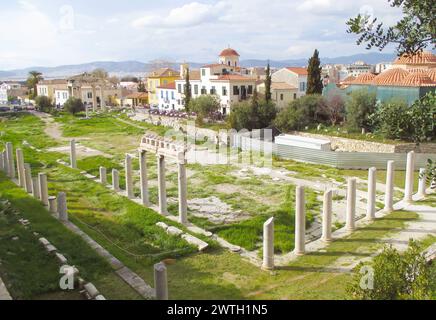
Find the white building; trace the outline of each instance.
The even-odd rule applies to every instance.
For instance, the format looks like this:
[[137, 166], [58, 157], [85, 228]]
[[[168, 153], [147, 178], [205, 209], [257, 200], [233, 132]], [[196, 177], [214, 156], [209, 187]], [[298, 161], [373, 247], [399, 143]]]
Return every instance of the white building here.
[[19, 83], [13, 82], [4, 82], [0, 84], [0, 103], [4, 104], [8, 103], [9, 99], [9, 98], [14, 97], [18, 98], [18, 100], [23, 100], [26, 91], [24, 87]]
[[[246, 100], [253, 94], [256, 84], [256, 78], [241, 74], [247, 70], [241, 68], [239, 64], [239, 54], [234, 50], [229, 48], [222, 51], [219, 57], [219, 63], [215, 64], [205, 65], [198, 71], [190, 71], [190, 84], [192, 97], [195, 98], [201, 95], [215, 95], [219, 98], [221, 106], [221, 112], [224, 116], [231, 112], [231, 106], [236, 103]], [[159, 109], [164, 110], [181, 110], [185, 109], [184, 102], [184, 97], [186, 82], [186, 76], [187, 65], [181, 65], [181, 78], [175, 81], [174, 89], [172, 85], [157, 87], [157, 93], [159, 97]]]
[[373, 73], [374, 71], [374, 66], [364, 63], [366, 62], [360, 61], [358, 61], [353, 64], [347, 66], [346, 69], [349, 77], [350, 76], [357, 77], [363, 74], [369, 73]]
[[69, 91], [68, 89], [62, 90], [64, 89], [55, 89], [55, 95], [54, 93], [55, 100], [55, 102], [54, 100], [56, 106], [63, 106], [65, 103], [69, 98]]
[[285, 83], [293, 87], [297, 87], [297, 98], [299, 98], [306, 95], [308, 78], [308, 72], [306, 68], [296, 67], [289, 67], [287, 68], [283, 68], [272, 74], [272, 82], [281, 83]]
[[2, 83], [1, 85], [0, 83], [0, 103], [2, 104], [6, 104], [8, 101], [8, 85], [6, 83]]

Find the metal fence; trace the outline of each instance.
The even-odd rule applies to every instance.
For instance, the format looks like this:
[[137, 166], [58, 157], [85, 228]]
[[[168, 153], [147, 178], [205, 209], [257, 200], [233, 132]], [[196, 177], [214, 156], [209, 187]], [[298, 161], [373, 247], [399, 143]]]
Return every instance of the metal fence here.
[[[397, 170], [405, 170], [407, 158], [407, 154], [401, 153], [375, 153], [353, 152], [343, 152], [323, 151], [300, 147], [280, 145], [270, 142], [266, 142], [255, 138], [251, 138], [249, 133], [245, 133], [236, 135], [233, 140], [233, 147], [242, 149], [244, 151], [249, 151], [262, 152], [268, 154], [270, 153], [281, 158], [310, 163], [330, 166], [341, 169], [367, 169], [373, 167], [380, 169], [386, 169], [387, 162], [391, 160], [395, 161]], [[416, 156], [415, 168], [417, 169], [426, 167], [428, 159], [436, 160], [436, 154], [427, 154], [417, 153]]]

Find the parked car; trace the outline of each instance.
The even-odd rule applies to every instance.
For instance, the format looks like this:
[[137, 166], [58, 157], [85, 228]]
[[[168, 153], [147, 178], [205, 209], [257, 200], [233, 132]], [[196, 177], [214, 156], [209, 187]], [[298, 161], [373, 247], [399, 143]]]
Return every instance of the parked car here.
[[10, 112], [11, 109], [9, 107], [1, 106], [0, 108], [0, 112]]

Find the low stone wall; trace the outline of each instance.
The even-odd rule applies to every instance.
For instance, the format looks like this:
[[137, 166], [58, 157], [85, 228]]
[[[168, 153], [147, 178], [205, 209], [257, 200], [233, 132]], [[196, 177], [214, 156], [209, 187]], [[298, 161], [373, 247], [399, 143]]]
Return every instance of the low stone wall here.
[[412, 143], [394, 145], [368, 141], [344, 138], [303, 132], [293, 132], [293, 134], [300, 136], [321, 139], [328, 140], [331, 142], [332, 150], [339, 152], [357, 152], [380, 153], [407, 153], [414, 150], [417, 153], [436, 154], [436, 143], [424, 143], [418, 146]]

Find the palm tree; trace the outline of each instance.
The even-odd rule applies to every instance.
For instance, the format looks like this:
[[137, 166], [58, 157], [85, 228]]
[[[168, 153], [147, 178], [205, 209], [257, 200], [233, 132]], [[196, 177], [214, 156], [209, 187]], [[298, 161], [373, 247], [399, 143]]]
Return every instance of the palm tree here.
[[41, 73], [37, 71], [30, 71], [29, 74], [27, 81], [28, 88], [33, 90], [33, 97], [36, 97], [37, 95], [37, 84], [41, 81], [43, 80], [42, 73]]

